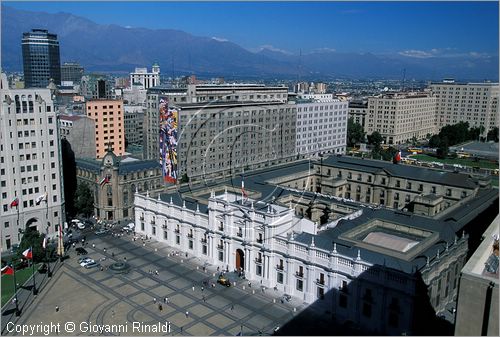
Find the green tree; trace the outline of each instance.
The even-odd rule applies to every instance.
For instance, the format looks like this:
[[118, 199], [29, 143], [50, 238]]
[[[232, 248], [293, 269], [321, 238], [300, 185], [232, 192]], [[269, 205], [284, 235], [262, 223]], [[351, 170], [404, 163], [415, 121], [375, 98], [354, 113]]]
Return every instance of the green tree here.
[[22, 236], [20, 244], [16, 254], [17, 259], [21, 259], [25, 257], [21, 254], [28, 248], [32, 247], [33, 260], [36, 262], [39, 262], [45, 259], [45, 253], [42, 246], [44, 235], [41, 235], [34, 227], [30, 227], [25, 230], [22, 234]]
[[438, 158], [443, 159], [445, 159], [447, 156], [449, 150], [448, 139], [445, 135], [441, 140], [438, 148], [436, 152]]
[[491, 141], [499, 142], [499, 128], [497, 127], [494, 128], [489, 130], [487, 134], [487, 140], [489, 141], [493, 140]]
[[418, 142], [417, 138], [414, 136], [413, 136], [411, 140], [412, 146], [416, 146]]
[[348, 120], [347, 135], [347, 142], [349, 147], [353, 147], [358, 143], [363, 142], [365, 138], [365, 133], [362, 126], [358, 123], [354, 122], [354, 118], [350, 117]]
[[440, 135], [434, 135], [430, 137], [429, 141], [428, 146], [432, 148], [438, 148], [440, 146], [441, 140], [439, 136]]
[[76, 212], [84, 215], [85, 216], [89, 216], [93, 213], [94, 209], [94, 198], [92, 193], [87, 183], [80, 183], [77, 187], [75, 195], [75, 206]]

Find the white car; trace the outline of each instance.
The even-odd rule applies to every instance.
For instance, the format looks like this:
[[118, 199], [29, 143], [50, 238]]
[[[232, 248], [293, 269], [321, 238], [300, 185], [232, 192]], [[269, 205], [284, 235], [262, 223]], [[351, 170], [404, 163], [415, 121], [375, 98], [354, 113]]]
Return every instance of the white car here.
[[94, 263], [95, 263], [95, 260], [94, 260], [90, 258], [86, 258], [84, 259], [80, 262], [80, 264], [83, 268], [84, 267], [89, 264]]

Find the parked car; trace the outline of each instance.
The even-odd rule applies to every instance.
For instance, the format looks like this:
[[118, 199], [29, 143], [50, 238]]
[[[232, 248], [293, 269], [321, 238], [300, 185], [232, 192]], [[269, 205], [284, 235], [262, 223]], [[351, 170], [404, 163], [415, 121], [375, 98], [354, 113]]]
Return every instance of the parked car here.
[[87, 269], [95, 268], [100, 266], [100, 264], [94, 261], [91, 262], [86, 264], [83, 266]]
[[83, 260], [80, 264], [83, 268], [84, 267], [89, 264], [94, 263], [95, 263], [95, 260], [94, 260], [90, 258], [87, 258]]
[[75, 249], [77, 253], [77, 255], [86, 255], [89, 253], [82, 247], [78, 247]]
[[219, 283], [224, 286], [229, 287], [231, 286], [231, 284], [229, 280], [223, 276], [219, 276], [218, 280], [216, 281]]

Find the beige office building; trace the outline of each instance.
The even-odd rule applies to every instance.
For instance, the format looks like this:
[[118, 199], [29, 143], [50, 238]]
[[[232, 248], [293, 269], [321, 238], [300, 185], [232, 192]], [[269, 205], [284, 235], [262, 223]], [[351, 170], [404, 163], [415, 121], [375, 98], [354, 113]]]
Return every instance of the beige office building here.
[[429, 87], [437, 100], [436, 104], [437, 112], [437, 122], [438, 130], [445, 125], [450, 125], [462, 122], [468, 122], [470, 127], [484, 127], [483, 136], [491, 129], [499, 125], [498, 115], [499, 83], [456, 83], [450, 80], [446, 80], [441, 83], [431, 83]]
[[95, 122], [95, 133], [96, 155], [97, 159], [103, 158], [106, 153], [109, 145], [111, 146], [115, 155], [122, 156], [125, 152], [123, 110], [123, 101], [119, 100], [108, 100], [100, 99], [87, 101], [85, 109], [88, 117], [92, 118]]
[[413, 139], [411, 138], [421, 139], [425, 138], [427, 134], [433, 134], [437, 132], [436, 123], [436, 98], [427, 93], [417, 92], [419, 93], [392, 93], [368, 98], [368, 107], [365, 125], [365, 130], [369, 136], [377, 130], [382, 136], [385, 144], [401, 144]]

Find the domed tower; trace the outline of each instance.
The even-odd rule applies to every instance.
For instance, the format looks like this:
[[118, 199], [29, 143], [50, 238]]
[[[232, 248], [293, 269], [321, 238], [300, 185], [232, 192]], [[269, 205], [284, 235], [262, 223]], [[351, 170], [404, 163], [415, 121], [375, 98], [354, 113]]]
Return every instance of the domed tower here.
[[155, 62], [152, 67], [152, 72], [155, 73], [159, 74], [160, 72], [160, 67], [158, 63], [156, 62]]

